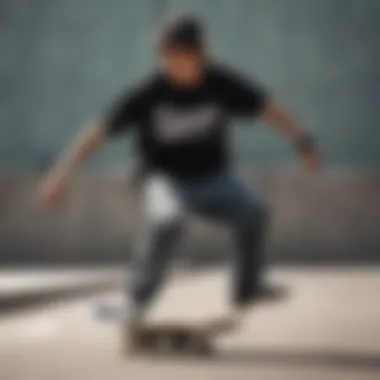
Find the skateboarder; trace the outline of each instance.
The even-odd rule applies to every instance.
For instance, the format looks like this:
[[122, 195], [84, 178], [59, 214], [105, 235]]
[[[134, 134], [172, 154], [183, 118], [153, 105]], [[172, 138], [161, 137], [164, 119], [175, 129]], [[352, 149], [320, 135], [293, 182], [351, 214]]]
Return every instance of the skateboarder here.
[[264, 203], [235, 177], [229, 151], [229, 119], [235, 117], [252, 120], [259, 118], [280, 131], [294, 145], [306, 170], [315, 171], [319, 165], [319, 155], [313, 139], [287, 110], [274, 101], [256, 82], [215, 61], [212, 57], [205, 41], [202, 24], [195, 17], [181, 16], [167, 23], [159, 32], [156, 49], [161, 65], [133, 88], [128, 90], [101, 120], [88, 127], [70, 150], [59, 159], [57, 164], [44, 180], [42, 188], [42, 196], [45, 203], [51, 206], [59, 204], [66, 195], [74, 169], [102, 146], [110, 136], [117, 136], [134, 128], [137, 136], [138, 152], [146, 174], [142, 182], [145, 228], [145, 233], [138, 245], [135, 254], [136, 261], [128, 294], [130, 298], [127, 321], [132, 324], [140, 318], [162, 283], [166, 266], [173, 251], [173, 245], [178, 239], [186, 214], [190, 211], [200, 213], [226, 223], [233, 229], [236, 239], [235, 261], [231, 299], [236, 311], [244, 310], [259, 293], [262, 255], [261, 250], [268, 219], [268, 213]]

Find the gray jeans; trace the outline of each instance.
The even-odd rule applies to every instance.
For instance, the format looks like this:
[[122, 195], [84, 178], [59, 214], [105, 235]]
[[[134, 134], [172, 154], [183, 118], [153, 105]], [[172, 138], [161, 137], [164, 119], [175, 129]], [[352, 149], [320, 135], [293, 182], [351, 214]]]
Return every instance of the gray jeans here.
[[229, 172], [224, 172], [204, 179], [190, 182], [171, 178], [161, 175], [152, 176], [148, 178], [144, 188], [144, 207], [145, 229], [142, 237], [139, 241], [136, 249], [132, 279], [128, 289], [133, 302], [143, 307], [149, 303], [159, 289], [164, 278], [168, 263], [173, 253], [173, 245], [178, 239], [183, 226], [184, 219], [188, 211], [199, 213], [226, 223], [232, 228], [236, 239], [236, 249], [232, 285], [231, 300], [234, 305], [243, 306], [254, 297], [259, 285], [262, 266], [262, 254], [261, 249], [263, 241], [267, 219], [267, 211], [262, 201], [247, 188]]

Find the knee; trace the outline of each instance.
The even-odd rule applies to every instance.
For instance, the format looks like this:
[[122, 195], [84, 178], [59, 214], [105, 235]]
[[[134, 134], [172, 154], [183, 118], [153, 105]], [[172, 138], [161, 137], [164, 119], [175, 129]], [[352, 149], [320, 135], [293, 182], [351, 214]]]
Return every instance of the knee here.
[[157, 229], [164, 230], [172, 230], [177, 229], [183, 220], [184, 212], [184, 207], [183, 203], [165, 178], [157, 177], [151, 179], [147, 187], [145, 203], [145, 216], [149, 225], [153, 226]]
[[152, 221], [151, 225], [151, 229], [157, 234], [163, 237], [173, 237], [179, 234], [182, 229], [183, 223], [183, 219], [181, 216], [177, 216], [174, 218], [167, 218], [160, 220]]
[[179, 228], [182, 224], [184, 217], [184, 213], [180, 206], [166, 209], [165, 208], [154, 210], [148, 216], [148, 223], [156, 229], [163, 230], [175, 230]]
[[184, 219], [184, 212], [179, 208], [175, 208], [162, 212], [157, 213], [153, 213], [148, 217], [147, 224], [148, 228], [155, 236], [159, 236], [164, 239], [169, 239], [176, 236], [181, 230], [183, 225]]

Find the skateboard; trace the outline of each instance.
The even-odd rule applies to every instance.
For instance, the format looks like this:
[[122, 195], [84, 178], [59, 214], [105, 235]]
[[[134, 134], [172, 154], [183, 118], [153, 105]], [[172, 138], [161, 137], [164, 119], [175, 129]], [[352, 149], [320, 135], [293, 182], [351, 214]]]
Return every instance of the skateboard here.
[[96, 319], [106, 323], [117, 324], [121, 330], [120, 339], [121, 337], [122, 354], [129, 356], [139, 354], [165, 354], [169, 353], [176, 354], [195, 354], [201, 356], [205, 356], [212, 355], [215, 351], [215, 339], [222, 334], [232, 332], [238, 328], [241, 324], [241, 315], [237, 314], [227, 315], [203, 321], [197, 323], [173, 321], [161, 322], [155, 322], [147, 320], [142, 321], [132, 328], [124, 325], [123, 313], [121, 307], [104, 304], [99, 304], [95, 309], [96, 315]]
[[146, 322], [133, 328], [124, 329], [122, 335], [124, 354], [130, 354], [157, 353], [189, 353], [204, 356], [213, 355], [215, 338], [221, 334], [231, 331], [237, 327], [235, 322], [230, 318], [219, 318], [201, 323], [195, 324], [175, 322], [161, 323], [150, 323]]

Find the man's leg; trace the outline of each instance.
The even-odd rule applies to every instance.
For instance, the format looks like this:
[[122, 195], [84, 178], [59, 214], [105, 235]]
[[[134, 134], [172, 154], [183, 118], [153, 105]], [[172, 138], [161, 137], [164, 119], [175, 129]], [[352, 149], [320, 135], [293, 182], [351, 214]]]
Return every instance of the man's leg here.
[[261, 278], [263, 266], [263, 246], [268, 219], [268, 211], [264, 203], [255, 195], [246, 188], [243, 183], [226, 173], [210, 180], [205, 186], [204, 195], [200, 209], [201, 212], [216, 217], [225, 222], [233, 228], [236, 240], [235, 267], [233, 279], [233, 288], [232, 301], [237, 308], [244, 308], [257, 296], [260, 291], [262, 280]]
[[129, 298], [127, 314], [127, 323], [134, 323], [139, 321], [152, 299], [159, 289], [164, 277], [164, 273], [171, 256], [173, 246], [179, 236], [184, 216], [184, 210], [183, 203], [169, 180], [160, 176], [153, 176], [147, 180], [145, 187], [145, 191], [143, 199], [144, 205], [144, 232], [136, 248], [134, 255], [134, 265], [132, 271], [131, 281], [127, 290]]

